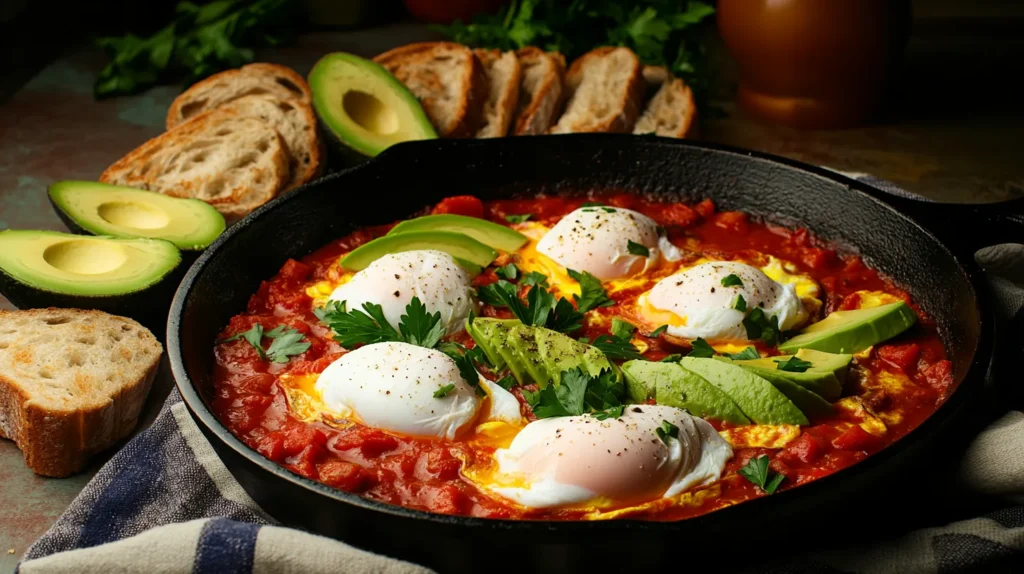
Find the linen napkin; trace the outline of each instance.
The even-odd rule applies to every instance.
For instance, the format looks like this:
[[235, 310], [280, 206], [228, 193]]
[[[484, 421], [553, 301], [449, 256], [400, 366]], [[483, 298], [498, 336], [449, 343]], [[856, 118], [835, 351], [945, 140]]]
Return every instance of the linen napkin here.
[[[96, 572], [197, 573], [350, 573], [417, 574], [433, 572], [428, 568], [354, 548], [344, 543], [281, 526], [256, 505], [229, 473], [188, 413], [175, 389], [152, 426], [135, 437], [100, 470], [53, 527], [29, 548], [18, 570], [23, 574]], [[758, 572], [857, 572], [887, 574], [923, 572], [1024, 572], [1024, 412], [1009, 411], [974, 438], [960, 465], [960, 480], [969, 492], [1001, 498], [1006, 508], [939, 527], [913, 531], [897, 538], [831, 548], [757, 567]], [[1010, 244], [981, 250], [976, 257], [991, 279], [992, 289], [1004, 317], [1024, 323], [1024, 245]], [[884, 181], [859, 174], [848, 174], [895, 194], [914, 197]]]

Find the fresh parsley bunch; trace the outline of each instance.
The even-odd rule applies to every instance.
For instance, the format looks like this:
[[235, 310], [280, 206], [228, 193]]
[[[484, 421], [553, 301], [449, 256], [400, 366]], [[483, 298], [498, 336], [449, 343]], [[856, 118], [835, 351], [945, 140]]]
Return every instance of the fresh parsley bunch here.
[[601, 371], [598, 376], [592, 376], [579, 367], [561, 372], [559, 385], [549, 385], [537, 392], [523, 391], [524, 396], [537, 418], [544, 418], [581, 415], [585, 413], [593, 413], [598, 420], [621, 417], [624, 407], [623, 402], [625, 390], [616, 373], [609, 369]]

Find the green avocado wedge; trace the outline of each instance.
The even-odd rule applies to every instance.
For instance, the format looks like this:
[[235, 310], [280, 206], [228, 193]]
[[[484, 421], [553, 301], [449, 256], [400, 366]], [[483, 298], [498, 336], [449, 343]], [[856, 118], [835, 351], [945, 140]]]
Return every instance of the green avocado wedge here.
[[374, 157], [392, 145], [407, 141], [433, 139], [438, 137], [419, 101], [407, 88], [379, 64], [351, 54], [339, 52], [325, 55], [315, 64], [308, 77], [314, 109], [325, 130], [333, 139], [339, 150], [357, 158]]
[[757, 424], [791, 424], [806, 425], [809, 421], [802, 411], [783, 393], [777, 389], [771, 382], [740, 367], [723, 361], [707, 358], [684, 357], [679, 363], [682, 367], [699, 375], [729, 396], [746, 416]]
[[390, 231], [388, 235], [419, 231], [447, 231], [465, 234], [494, 249], [509, 253], [514, 252], [527, 242], [526, 236], [508, 227], [477, 218], [453, 214], [435, 214], [404, 221], [398, 224]]
[[774, 371], [761, 370], [754, 373], [768, 381], [778, 390], [784, 394], [799, 409], [810, 419], [823, 418], [833, 415], [834, 410], [831, 404], [819, 395], [789, 379], [782, 375], [783, 371]]
[[497, 252], [486, 245], [464, 234], [445, 231], [417, 231], [379, 237], [353, 250], [342, 259], [341, 266], [346, 269], [354, 271], [362, 270], [384, 255], [415, 250], [435, 250], [447, 253], [457, 260], [464, 260], [471, 264], [467, 269], [471, 273], [489, 265], [497, 256]]
[[632, 360], [623, 364], [621, 368], [626, 381], [627, 392], [633, 402], [642, 403], [653, 398], [657, 404], [684, 409], [697, 416], [717, 419], [738, 424], [750, 424], [750, 420], [727, 394], [698, 375], [674, 363], [666, 363], [641, 360]]
[[818, 395], [829, 402], [833, 402], [840, 397], [848, 366], [854, 356], [847, 354], [835, 354], [801, 348], [796, 354], [796, 358], [812, 363], [805, 372], [784, 371], [779, 369], [779, 363], [789, 360], [793, 355], [776, 356], [750, 360], [730, 360], [726, 357], [716, 356], [716, 359], [733, 363], [769, 380], [775, 381], [770, 376], [786, 379]]
[[199, 251], [204, 249], [225, 230], [225, 218], [210, 205], [198, 199], [177, 198], [149, 191], [88, 181], [59, 181], [49, 186], [48, 195], [54, 210], [69, 228], [78, 233], [126, 238], [150, 238], [168, 240], [183, 251]]
[[856, 353], [902, 333], [914, 325], [917, 320], [916, 314], [904, 301], [876, 307], [845, 311], [835, 311], [822, 320], [799, 331], [796, 335], [778, 346], [779, 350], [786, 353], [794, 353], [801, 349], [810, 349], [832, 353]]

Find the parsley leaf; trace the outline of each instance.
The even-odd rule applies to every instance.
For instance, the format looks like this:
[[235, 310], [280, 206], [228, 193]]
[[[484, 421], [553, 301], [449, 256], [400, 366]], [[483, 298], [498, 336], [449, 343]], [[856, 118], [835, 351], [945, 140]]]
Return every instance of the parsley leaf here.
[[572, 303], [563, 298], [559, 298], [554, 308], [548, 318], [545, 326], [549, 329], [564, 333], [571, 333], [582, 327], [584, 315], [575, 308]]
[[252, 347], [256, 349], [261, 358], [267, 358], [262, 348], [263, 328], [261, 324], [256, 323], [248, 330], [228, 338], [217, 342], [219, 343], [225, 343], [237, 340], [241, 338], [248, 342]]
[[428, 348], [432, 348], [438, 344], [445, 332], [444, 327], [441, 323], [441, 312], [436, 312], [432, 315], [428, 313], [425, 306], [417, 297], [413, 297], [406, 308], [406, 314], [400, 317], [399, 329], [403, 338], [407, 343]]
[[455, 384], [451, 383], [440, 387], [433, 393], [433, 398], [442, 398], [448, 395], [451, 391], [455, 389]]
[[509, 392], [513, 387], [517, 385], [518, 383], [514, 376], [510, 374], [508, 374], [494, 383]]
[[730, 354], [726, 355], [731, 359], [736, 360], [752, 360], [761, 358], [759, 354], [755, 347], [749, 346], [738, 353]]
[[528, 220], [532, 217], [532, 214], [528, 213], [527, 214], [511, 215], [506, 215], [505, 218], [508, 222], [513, 224], [522, 223]]
[[601, 351], [610, 359], [618, 359], [625, 360], [642, 359], [642, 356], [638, 350], [628, 339], [624, 340], [606, 334], [602, 334], [595, 338], [591, 345]]
[[318, 318], [333, 330], [335, 334], [334, 338], [342, 347], [350, 349], [359, 344], [369, 344], [392, 341], [403, 341], [402, 337], [389, 323], [384, 316], [381, 306], [369, 302], [363, 303], [363, 311], [357, 310], [345, 311], [345, 302], [330, 301], [321, 309], [314, 311]]
[[610, 417], [622, 416], [622, 399], [625, 393], [624, 386], [617, 379], [615, 372], [609, 369], [603, 371], [596, 377], [591, 376], [581, 368], [577, 367], [560, 373], [560, 383], [556, 386], [552, 384], [537, 392], [524, 391], [524, 395], [537, 418], [547, 418], [561, 416], [575, 416], [594, 411], [595, 417], [601, 420]]
[[679, 428], [666, 420], [663, 420], [661, 426], [655, 429], [657, 435], [667, 446], [668, 442], [667, 438], [674, 438], [678, 440]]
[[795, 355], [784, 361], [780, 360], [775, 361], [778, 370], [791, 372], [802, 373], [807, 371], [812, 366], [811, 362], [802, 360], [798, 358]]
[[601, 283], [601, 281], [587, 271], [579, 272], [571, 269], [567, 269], [568, 275], [579, 283], [582, 293], [578, 296], [574, 295], [574, 299], [580, 312], [585, 313], [596, 308], [610, 306], [616, 304], [608, 296]]
[[583, 203], [580, 207], [582, 208], [595, 207], [599, 207], [604, 205], [603, 203], [591, 201], [588, 201]]
[[631, 339], [637, 328], [636, 326], [615, 316], [612, 321], [611, 333], [615, 338], [627, 340]]
[[444, 353], [455, 362], [459, 370], [461, 377], [471, 386], [475, 389], [478, 395], [483, 396], [485, 393], [479, 383], [479, 374], [474, 363], [474, 355], [473, 350], [468, 350], [462, 345], [456, 342], [446, 341], [439, 345], [438, 350]]
[[747, 308], [746, 302], [742, 294], [738, 294], [735, 302], [733, 308], [741, 312], [745, 312]]
[[282, 324], [264, 335], [274, 339], [270, 346], [266, 351], [267, 358], [275, 363], [287, 363], [291, 356], [300, 354], [306, 351], [310, 347], [310, 343], [305, 340], [305, 335], [295, 329], [291, 328], [286, 329]]
[[496, 269], [495, 274], [500, 278], [509, 281], [515, 280], [519, 274], [518, 268], [512, 263], [509, 263]]
[[709, 345], [705, 339], [701, 338], [698, 338], [691, 342], [692, 349], [686, 356], [690, 357], [705, 358], [709, 358], [715, 356], [715, 350]]
[[676, 353], [674, 354], [670, 354], [661, 359], [660, 362], [679, 362], [683, 356], [680, 354]]
[[773, 494], [780, 484], [785, 479], [784, 475], [776, 473], [769, 468], [770, 458], [766, 455], [762, 455], [751, 458], [745, 466], [737, 471], [739, 474], [768, 494]]
[[730, 274], [721, 279], [721, 285], [724, 287], [736, 286], [741, 287], [744, 285], [741, 279], [735, 274]]
[[762, 340], [767, 344], [774, 347], [781, 339], [777, 316], [773, 316], [769, 319], [760, 307], [754, 307], [752, 311], [742, 320], [749, 340]]
[[668, 325], [666, 324], [660, 326], [650, 333], [647, 337], [652, 338], [656, 338], [660, 336], [664, 332], [668, 329]]
[[610, 207], [602, 206], [598, 208], [607, 213], [615, 213], [616, 209]]
[[550, 313], [556, 305], [554, 296], [547, 289], [537, 286], [532, 286], [527, 294], [526, 320], [522, 318], [524, 324], [529, 325], [542, 326], [546, 325]]
[[627, 250], [630, 254], [635, 255], [646, 257], [650, 257], [650, 252], [648, 248], [642, 244], [635, 242], [631, 240], [627, 240]]
[[531, 271], [530, 273], [526, 274], [520, 282], [521, 285], [528, 286], [534, 285], [545, 288], [549, 287], [547, 279], [547, 276], [535, 271]]
[[[477, 288], [478, 299], [491, 306], [508, 308], [524, 325], [539, 326], [566, 333], [579, 329], [582, 325], [583, 313], [579, 311], [568, 301], [561, 297], [556, 303], [555, 297], [545, 287], [538, 284], [532, 285], [527, 293], [525, 303], [518, 295], [519, 287], [503, 279], [492, 284]], [[546, 283], [546, 277], [539, 275]]]

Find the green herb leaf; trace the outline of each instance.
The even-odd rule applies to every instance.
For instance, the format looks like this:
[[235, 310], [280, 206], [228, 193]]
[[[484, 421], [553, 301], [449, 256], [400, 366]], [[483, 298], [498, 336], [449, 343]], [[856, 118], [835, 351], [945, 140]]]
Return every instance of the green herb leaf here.
[[600, 207], [604, 205], [603, 203], [591, 201], [588, 201], [583, 203], [580, 207], [583, 208], [596, 207]]
[[513, 375], [509, 374], [496, 381], [495, 383], [507, 391], [509, 391], [518, 384], [518, 382]]
[[766, 455], [761, 455], [756, 457], [751, 458], [745, 466], [737, 471], [739, 474], [768, 494], [773, 494], [786, 476], [779, 474], [769, 469], [770, 458]]
[[593, 415], [595, 419], [602, 421], [611, 418], [620, 418], [624, 412], [625, 405], [619, 405], [614, 407], [610, 407], [606, 409], [598, 411], [594, 411]]
[[637, 348], [627, 339], [623, 340], [606, 334], [602, 334], [595, 338], [591, 345], [603, 352], [609, 359], [619, 359], [624, 360], [643, 359]]
[[495, 274], [500, 278], [509, 281], [513, 281], [519, 276], [519, 270], [513, 263], [509, 263], [496, 269]]
[[781, 339], [781, 333], [779, 328], [777, 316], [767, 317], [760, 307], [754, 307], [750, 313], [743, 320], [748, 340], [761, 340], [770, 346], [775, 346]]
[[342, 347], [350, 349], [359, 344], [369, 344], [392, 341], [402, 341], [401, 335], [388, 322], [384, 316], [381, 306], [368, 302], [363, 304], [363, 311], [357, 310], [346, 311], [345, 302], [329, 301], [324, 307], [314, 311], [317, 317], [334, 331], [334, 338]]
[[754, 346], [748, 346], [739, 353], [731, 354], [726, 355], [731, 359], [736, 360], [752, 360], [761, 358], [760, 357], [759, 353]]
[[729, 287], [734, 286], [743, 287], [743, 283], [741, 279], [735, 274], [730, 274], [720, 280], [723, 287]]
[[521, 285], [526, 286], [530, 286], [535, 285], [546, 289], [549, 288], [547, 276], [535, 271], [531, 271], [530, 273], [526, 274], [520, 282]]
[[602, 371], [597, 377], [593, 377], [577, 366], [560, 374], [560, 382], [557, 386], [550, 385], [535, 393], [524, 392], [524, 396], [533, 409], [534, 415], [538, 418], [547, 418], [559, 416], [577, 416], [587, 412], [602, 413], [597, 415], [602, 420], [611, 416], [617, 417], [621, 415], [622, 400], [625, 394], [624, 385], [618, 381], [615, 372], [609, 369]]
[[715, 350], [709, 345], [705, 339], [701, 338], [698, 338], [691, 343], [692, 349], [686, 356], [688, 357], [707, 358], [713, 357], [715, 354]]
[[598, 209], [600, 209], [606, 213], [615, 213], [616, 209], [610, 207], [602, 206]]
[[474, 363], [474, 353], [459, 343], [450, 341], [442, 342], [437, 349], [444, 353], [455, 362], [459, 370], [461, 376], [469, 385], [473, 387], [478, 395], [482, 396], [486, 393], [479, 384], [479, 374]]
[[645, 257], [649, 257], [650, 253], [649, 249], [645, 246], [639, 243], [637, 243], [631, 240], [627, 240], [627, 251], [631, 254]]
[[742, 294], [738, 294], [735, 302], [733, 308], [741, 312], [745, 312], [747, 308], [746, 302]]
[[679, 428], [666, 420], [663, 420], [661, 426], [655, 430], [658, 437], [667, 445], [668, 443], [668, 438], [674, 438], [678, 440]]
[[660, 326], [653, 331], [647, 336], [650, 338], [656, 338], [658, 337], [667, 330], [668, 326], [669, 325], [665, 324]]
[[546, 324], [546, 328], [568, 334], [574, 332], [583, 326], [584, 314], [578, 311], [571, 302], [563, 298], [559, 298], [554, 308], [548, 317]]
[[631, 339], [637, 328], [636, 326], [628, 322], [617, 317], [612, 319], [611, 335], [615, 337], [627, 341]]
[[780, 360], [775, 360], [778, 370], [791, 372], [802, 373], [806, 371], [813, 366], [811, 362], [802, 360], [798, 358], [795, 355], [784, 361]]
[[608, 296], [600, 280], [588, 272], [579, 272], [571, 269], [567, 269], [568, 275], [579, 283], [582, 293], [578, 296], [574, 295], [574, 299], [580, 312], [585, 313], [596, 308], [610, 306], [616, 304]]
[[290, 359], [290, 357], [305, 352], [311, 345], [305, 340], [305, 336], [297, 330], [292, 328], [285, 328], [282, 324], [264, 335], [274, 339], [270, 346], [266, 351], [267, 358], [275, 363], [287, 363]]
[[413, 297], [406, 308], [406, 314], [401, 316], [399, 326], [402, 337], [407, 343], [428, 348], [434, 348], [445, 333], [444, 327], [441, 323], [441, 312], [436, 312], [432, 315], [428, 313], [425, 306], [417, 297]]
[[433, 398], [442, 398], [448, 395], [451, 391], [455, 389], [455, 384], [451, 383], [440, 387], [433, 393]]
[[508, 222], [513, 224], [522, 223], [528, 220], [532, 217], [532, 214], [526, 213], [528, 214], [512, 215], [506, 215], [505, 218]]
[[229, 338], [218, 341], [218, 344], [225, 343], [237, 340], [241, 338], [250, 344], [258, 353], [261, 358], [266, 359], [266, 354], [262, 348], [263, 328], [262, 324], [256, 323], [248, 330], [237, 334]]
[[660, 360], [660, 362], [674, 362], [678, 363], [683, 357], [683, 355], [677, 353], [675, 354], [670, 354]]

